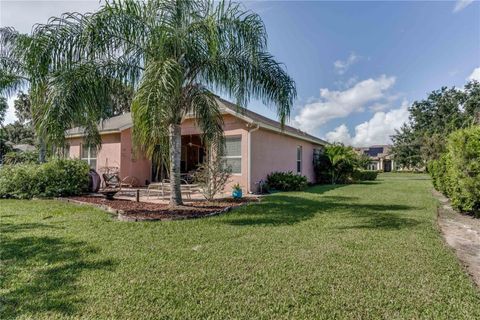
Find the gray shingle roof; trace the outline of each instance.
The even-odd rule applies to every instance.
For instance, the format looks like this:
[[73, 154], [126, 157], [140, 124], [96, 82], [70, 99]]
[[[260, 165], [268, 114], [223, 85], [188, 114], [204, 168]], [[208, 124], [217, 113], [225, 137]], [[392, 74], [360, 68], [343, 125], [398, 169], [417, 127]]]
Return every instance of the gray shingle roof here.
[[[282, 130], [281, 124], [277, 121], [271, 119], [261, 115], [248, 109], [239, 107], [235, 104], [223, 99], [218, 98], [220, 108], [227, 112], [237, 116], [243, 116], [252, 122], [268, 129], [273, 129], [277, 131], [282, 131], [287, 134], [293, 135], [301, 139], [309, 140], [309, 141], [323, 145], [327, 144], [329, 143], [325, 141], [298, 129], [290, 126], [285, 125]], [[99, 130], [101, 133], [112, 132], [120, 132], [133, 126], [132, 123], [131, 113], [126, 113], [121, 115], [110, 118], [103, 121], [98, 125]], [[80, 126], [66, 131], [66, 136], [80, 136], [84, 134], [84, 130]]]
[[[126, 113], [121, 115], [106, 119], [99, 124], [98, 127], [100, 132], [119, 132], [128, 128], [132, 127], [132, 122], [131, 113]], [[67, 131], [65, 135], [70, 136], [83, 135], [85, 130], [81, 127], [76, 127]]]

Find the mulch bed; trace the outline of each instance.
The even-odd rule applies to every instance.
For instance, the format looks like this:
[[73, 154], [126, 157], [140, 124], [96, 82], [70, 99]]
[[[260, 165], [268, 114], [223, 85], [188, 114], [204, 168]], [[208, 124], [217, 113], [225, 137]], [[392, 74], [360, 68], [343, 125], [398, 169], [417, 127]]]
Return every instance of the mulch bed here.
[[259, 200], [256, 198], [250, 197], [237, 200], [231, 199], [227, 199], [215, 200], [211, 202], [207, 201], [197, 201], [174, 208], [170, 208], [167, 204], [162, 204], [141, 202], [137, 202], [121, 199], [108, 200], [102, 197], [92, 196], [78, 196], [68, 198], [67, 200], [74, 200], [71, 202], [90, 204], [105, 209], [110, 212], [118, 214], [118, 219], [124, 221], [144, 221], [167, 220], [175, 220], [182, 219], [197, 218], [215, 215], [229, 211], [234, 208], [252, 202]]

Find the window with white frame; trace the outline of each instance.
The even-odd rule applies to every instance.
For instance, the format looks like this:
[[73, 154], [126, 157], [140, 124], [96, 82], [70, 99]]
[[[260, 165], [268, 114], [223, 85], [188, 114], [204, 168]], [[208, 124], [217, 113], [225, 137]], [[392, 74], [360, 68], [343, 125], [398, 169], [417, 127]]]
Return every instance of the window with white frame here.
[[242, 159], [241, 150], [241, 137], [225, 137], [225, 154], [223, 158], [225, 159], [225, 163], [226, 167], [230, 169], [232, 174], [241, 174], [242, 170], [241, 169], [241, 163]]
[[83, 160], [87, 162], [92, 169], [96, 169], [97, 154], [97, 150], [95, 147], [89, 146], [82, 144], [81, 147], [81, 160]]
[[297, 162], [296, 160], [297, 166], [297, 173], [300, 174], [301, 174], [302, 170], [302, 146], [297, 146]]

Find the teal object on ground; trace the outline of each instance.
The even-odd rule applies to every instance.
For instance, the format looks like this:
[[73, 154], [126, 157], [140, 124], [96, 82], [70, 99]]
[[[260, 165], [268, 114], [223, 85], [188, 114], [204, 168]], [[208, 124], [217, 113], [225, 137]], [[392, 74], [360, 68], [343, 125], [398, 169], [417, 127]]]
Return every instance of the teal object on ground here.
[[238, 199], [242, 198], [242, 190], [233, 190], [232, 192], [232, 196], [234, 199]]

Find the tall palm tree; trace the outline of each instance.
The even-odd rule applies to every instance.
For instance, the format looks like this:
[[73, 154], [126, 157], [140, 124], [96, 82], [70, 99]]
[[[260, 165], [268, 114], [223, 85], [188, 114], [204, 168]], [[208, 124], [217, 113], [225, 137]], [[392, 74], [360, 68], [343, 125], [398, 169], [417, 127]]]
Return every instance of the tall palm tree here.
[[[172, 206], [181, 205], [180, 176], [181, 122], [188, 115], [194, 116], [206, 143], [214, 145], [213, 149], [220, 150], [223, 134], [221, 113], [213, 91], [224, 93], [235, 98], [240, 109], [252, 98], [259, 99], [275, 108], [282, 125], [288, 118], [296, 91], [294, 82], [284, 69], [267, 50], [267, 35], [263, 22], [257, 14], [243, 10], [239, 4], [227, 2], [176, 0], [155, 0], [144, 2], [127, 0], [123, 1], [109, 1], [98, 11], [92, 14], [65, 14], [36, 29], [35, 33], [55, 44], [51, 60], [57, 65], [62, 65], [61, 71], [54, 75], [49, 84], [58, 88], [49, 92], [49, 107], [45, 109], [41, 118], [43, 130], [61, 141], [65, 129], [85, 115], [95, 114], [90, 119], [104, 115], [103, 101], [97, 94], [99, 86], [108, 91], [104, 79], [115, 79], [135, 88], [132, 107], [134, 141], [151, 158], [160, 145], [168, 145], [170, 176], [173, 191], [170, 200]], [[99, 136], [95, 126], [89, 126], [85, 136]]]
[[[49, 71], [49, 60], [50, 54], [43, 48], [34, 45], [34, 38], [29, 35], [19, 33], [15, 29], [8, 27], [2, 27], [0, 30], [0, 95], [5, 96], [9, 96], [13, 95], [19, 90], [28, 90], [32, 101], [32, 109], [36, 107], [38, 108], [46, 103], [46, 78]], [[37, 135], [37, 141], [40, 149], [39, 156], [39, 161], [44, 163], [46, 150], [43, 135]]]

